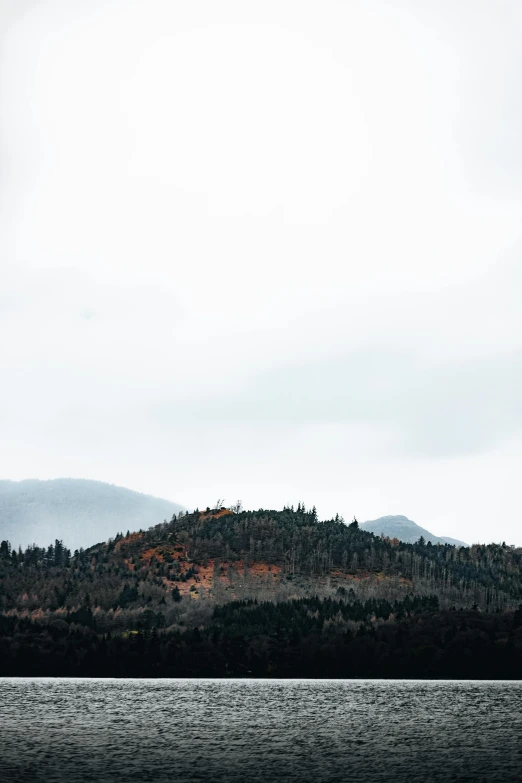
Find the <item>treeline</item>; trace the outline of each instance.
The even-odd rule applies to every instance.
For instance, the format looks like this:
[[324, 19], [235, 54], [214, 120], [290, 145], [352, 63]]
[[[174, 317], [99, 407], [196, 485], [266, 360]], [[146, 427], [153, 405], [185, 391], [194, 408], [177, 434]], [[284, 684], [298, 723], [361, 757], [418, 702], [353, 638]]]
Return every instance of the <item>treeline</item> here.
[[[54, 545], [52, 544], [45, 548], [39, 547], [33, 544], [29, 546], [24, 550], [20, 547], [17, 550], [11, 547], [10, 542], [6, 540], [0, 541], [0, 562], [16, 565], [37, 566], [44, 566], [68, 567], [71, 559], [71, 550], [64, 546], [63, 541], [56, 539]], [[78, 555], [77, 551], [74, 555]]]
[[0, 676], [268, 677], [341, 678], [361, 677], [520, 678], [522, 674], [522, 607], [513, 612], [482, 613], [476, 610], [439, 611], [436, 596], [410, 597], [401, 602], [372, 601], [366, 602], [311, 598], [279, 603], [243, 601], [216, 607], [207, 625], [167, 630], [154, 628], [117, 635], [97, 633], [95, 619], [91, 613], [88, 625], [80, 626], [78, 616], [53, 624], [5, 616], [0, 619]]

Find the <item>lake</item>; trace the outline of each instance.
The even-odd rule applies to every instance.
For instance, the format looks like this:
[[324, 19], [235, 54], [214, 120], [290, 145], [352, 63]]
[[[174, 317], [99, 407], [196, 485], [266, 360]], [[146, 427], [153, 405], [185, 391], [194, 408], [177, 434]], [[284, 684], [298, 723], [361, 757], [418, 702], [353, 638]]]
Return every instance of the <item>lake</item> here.
[[143, 781], [221, 782], [280, 781], [301, 783], [325, 781], [423, 781], [518, 781], [522, 781], [522, 682], [347, 680], [160, 680], [0, 679], [0, 778], [4, 783], [32, 781], [81, 783], [85, 781], [135, 783]]

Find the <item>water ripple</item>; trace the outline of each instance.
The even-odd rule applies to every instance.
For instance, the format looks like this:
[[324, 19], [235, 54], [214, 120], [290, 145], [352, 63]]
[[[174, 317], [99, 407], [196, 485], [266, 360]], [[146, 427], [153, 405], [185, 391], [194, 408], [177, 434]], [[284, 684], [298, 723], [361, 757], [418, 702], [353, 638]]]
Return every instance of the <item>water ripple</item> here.
[[429, 783], [456, 781], [518, 781], [522, 780], [522, 682], [466, 682], [258, 680], [102, 680], [0, 679], [0, 777], [4, 783], [83, 783], [199, 781], [235, 783], [333, 781]]

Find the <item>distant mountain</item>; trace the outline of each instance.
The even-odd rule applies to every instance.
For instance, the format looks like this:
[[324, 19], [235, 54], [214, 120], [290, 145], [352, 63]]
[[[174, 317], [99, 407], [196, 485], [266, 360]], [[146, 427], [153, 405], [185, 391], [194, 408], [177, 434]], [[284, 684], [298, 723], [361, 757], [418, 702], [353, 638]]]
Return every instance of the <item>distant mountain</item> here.
[[383, 534], [391, 538], [396, 538], [407, 543], [414, 543], [422, 536], [427, 542], [429, 541], [433, 544], [449, 544], [459, 546], [467, 546], [469, 545], [459, 540], [447, 537], [440, 537], [431, 533], [403, 515], [389, 515], [360, 524], [360, 528], [378, 535]]
[[172, 518], [173, 513], [184, 509], [179, 504], [99, 481], [64, 478], [44, 481], [31, 479], [20, 481], [0, 481], [0, 540], [7, 539], [16, 547], [35, 543], [40, 546], [46, 546], [57, 538], [63, 540], [65, 545], [72, 549], [87, 547], [128, 530], [142, 529]]

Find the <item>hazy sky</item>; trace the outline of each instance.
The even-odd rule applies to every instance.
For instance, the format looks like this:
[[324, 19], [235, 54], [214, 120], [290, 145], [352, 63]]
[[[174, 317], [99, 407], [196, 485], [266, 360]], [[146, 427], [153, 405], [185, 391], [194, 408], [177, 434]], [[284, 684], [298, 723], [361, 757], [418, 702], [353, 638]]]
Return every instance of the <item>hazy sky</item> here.
[[141, 0], [0, 0], [0, 478], [72, 476], [101, 479], [193, 506], [240, 498], [246, 507], [279, 507], [286, 503], [316, 504], [321, 518], [338, 513], [362, 520], [403, 513], [439, 535], [522, 544], [520, 501], [522, 446], [522, 7], [520, 0], [289, 1]]

